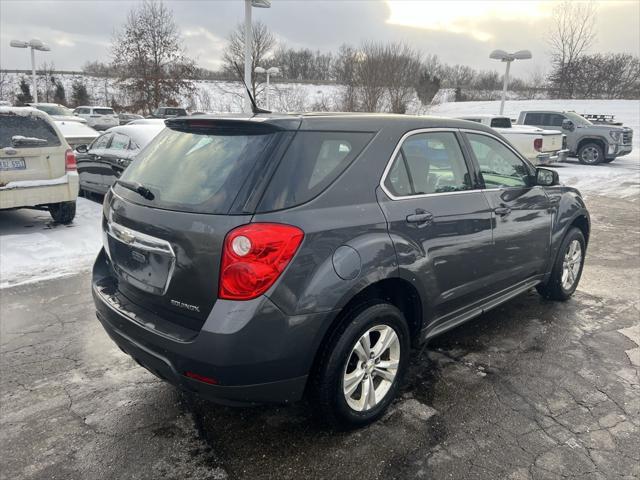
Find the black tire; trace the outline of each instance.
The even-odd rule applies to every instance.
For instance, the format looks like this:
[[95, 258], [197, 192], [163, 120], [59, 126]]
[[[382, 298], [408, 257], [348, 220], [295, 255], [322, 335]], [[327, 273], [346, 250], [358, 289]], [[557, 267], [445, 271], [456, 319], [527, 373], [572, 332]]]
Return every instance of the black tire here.
[[[381, 300], [375, 300], [361, 305], [347, 313], [345, 319], [331, 336], [319, 355], [310, 385], [313, 398], [319, 409], [322, 421], [341, 428], [362, 427], [380, 418], [396, 396], [407, 368], [410, 355], [410, 333], [404, 316], [398, 308]], [[400, 356], [397, 372], [389, 389], [382, 399], [373, 408], [363, 411], [357, 411], [349, 406], [343, 392], [343, 376], [356, 342], [370, 329], [378, 325], [391, 327], [398, 337], [400, 348]]]
[[601, 147], [598, 143], [590, 143], [592, 142], [583, 144], [577, 152], [577, 156], [580, 163], [587, 165], [596, 165], [604, 161], [604, 153]]
[[[583, 269], [586, 250], [586, 243], [582, 232], [577, 228], [573, 227], [568, 232], [563, 240], [559, 250], [549, 279], [545, 284], [539, 284], [536, 288], [539, 293], [545, 298], [552, 300], [566, 301], [573, 295], [579, 283]], [[581, 252], [581, 257], [578, 271], [574, 278], [573, 282], [569, 288], [565, 288], [562, 281], [564, 261], [571, 244], [575, 240], [580, 244]]]
[[49, 205], [49, 212], [51, 216], [56, 223], [64, 224], [68, 224], [72, 222], [75, 216], [76, 212], [76, 204], [75, 200], [70, 202], [63, 202]]

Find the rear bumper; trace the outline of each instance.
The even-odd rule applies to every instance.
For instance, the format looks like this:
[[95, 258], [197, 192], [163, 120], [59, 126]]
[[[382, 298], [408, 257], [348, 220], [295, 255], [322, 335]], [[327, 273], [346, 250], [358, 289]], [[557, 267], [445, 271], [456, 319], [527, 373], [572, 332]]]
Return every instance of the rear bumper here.
[[[152, 373], [178, 388], [196, 393], [217, 403], [229, 404], [284, 403], [299, 400], [303, 394], [317, 347], [332, 316], [327, 313], [288, 317], [265, 296], [247, 302], [217, 301], [201, 329], [191, 337], [170, 334], [170, 329], [163, 329], [161, 318], [152, 322], [140, 317], [140, 311], [133, 315], [123, 303], [114, 302], [105, 285], [114, 281], [107, 257], [102, 250], [94, 267], [92, 287], [97, 316], [107, 333], [119, 347]], [[188, 371], [214, 380], [215, 384], [206, 383], [185, 376]]]
[[546, 152], [538, 154], [535, 159], [534, 163], [540, 165], [546, 165], [559, 162], [564, 162], [568, 156], [569, 150], [565, 149], [554, 152]]
[[0, 209], [4, 209], [26, 207], [30, 207], [70, 201], [76, 201], [79, 189], [79, 177], [77, 172], [69, 172], [64, 175], [56, 179], [39, 181], [25, 181], [11, 182], [0, 188]]

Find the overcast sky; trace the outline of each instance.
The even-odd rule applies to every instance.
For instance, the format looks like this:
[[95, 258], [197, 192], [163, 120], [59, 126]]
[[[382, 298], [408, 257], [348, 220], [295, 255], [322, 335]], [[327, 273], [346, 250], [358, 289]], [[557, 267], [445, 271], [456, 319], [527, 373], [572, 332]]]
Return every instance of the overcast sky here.
[[[425, 53], [437, 54], [445, 63], [460, 63], [483, 69], [502, 68], [487, 56], [495, 47], [507, 50], [531, 49], [535, 58], [531, 61], [515, 62], [514, 74], [525, 77], [535, 69], [547, 70], [548, 62], [545, 36], [554, 6], [554, 1], [417, 1], [273, 0], [271, 9], [253, 9], [254, 19], [264, 22], [277, 36], [280, 42], [296, 48], [304, 47], [326, 51], [336, 50], [341, 43], [357, 44], [366, 40], [403, 40]], [[54, 1], [0, 0], [0, 69], [26, 69], [31, 67], [27, 50], [9, 48], [10, 39], [28, 39], [36, 37], [50, 44], [52, 51], [47, 53], [37, 52], [37, 66], [44, 61], [53, 62], [57, 69], [80, 69], [87, 60], [110, 61], [109, 47], [113, 32], [123, 23], [130, 8], [138, 2], [131, 0], [110, 1], [98, 0]], [[188, 54], [196, 59], [199, 66], [212, 69], [218, 68], [225, 39], [231, 29], [243, 19], [244, 7], [241, 0], [174, 0], [165, 2], [172, 10], [183, 35]], [[593, 51], [629, 52], [635, 55], [640, 55], [640, 0], [606, 0], [598, 2], [597, 39]]]

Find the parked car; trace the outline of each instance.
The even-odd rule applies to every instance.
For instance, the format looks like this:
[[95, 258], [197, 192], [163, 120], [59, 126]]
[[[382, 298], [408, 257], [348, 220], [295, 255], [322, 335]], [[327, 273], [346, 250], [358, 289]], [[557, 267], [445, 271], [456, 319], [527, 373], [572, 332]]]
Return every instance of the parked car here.
[[98, 319], [118, 346], [157, 376], [174, 385], [222, 403], [291, 402], [309, 391], [324, 419], [361, 426], [380, 417], [396, 395], [409, 361], [410, 349], [534, 287], [545, 297], [564, 301], [573, 294], [579, 282], [589, 235], [589, 215], [578, 190], [560, 185], [556, 171], [534, 167], [494, 130], [476, 123], [450, 119], [376, 114], [330, 114], [290, 115], [259, 114], [249, 118], [203, 116], [166, 120], [167, 128], [146, 147], [104, 197], [104, 245], [94, 265], [92, 287]]
[[560, 130], [546, 130], [535, 127], [517, 125], [513, 126], [510, 118], [505, 116], [486, 114], [465, 115], [458, 118], [483, 124], [494, 129], [510, 142], [519, 152], [535, 165], [542, 165], [565, 161], [568, 151], [566, 147], [566, 138]]
[[87, 125], [97, 130], [105, 130], [114, 126], [119, 126], [119, 119], [112, 108], [104, 107], [80, 106], [73, 111], [74, 115], [87, 120]]
[[87, 124], [87, 119], [74, 115], [73, 111], [66, 107], [62, 105], [53, 103], [28, 103], [27, 105], [42, 111], [50, 115], [54, 120], [67, 121], [74, 121], [79, 123]]
[[119, 121], [119, 125], [125, 125], [135, 120], [141, 119], [145, 118], [143, 116], [135, 114], [127, 113], [119, 113], [118, 116]]
[[149, 118], [171, 118], [181, 116], [187, 116], [188, 114], [185, 108], [172, 107], [158, 107], [152, 114]]
[[84, 191], [104, 195], [114, 182], [130, 164], [132, 159], [163, 129], [165, 125], [126, 125], [111, 128], [97, 138], [89, 145], [81, 145], [76, 148], [78, 171], [80, 178], [80, 188]]
[[64, 120], [66, 121], [55, 121], [55, 124], [62, 134], [65, 139], [72, 149], [74, 149], [80, 145], [87, 145], [93, 142], [93, 141], [101, 134], [94, 129], [84, 124], [77, 122]]
[[567, 147], [571, 156], [577, 156], [580, 162], [587, 165], [595, 165], [603, 162], [608, 163], [620, 156], [626, 155], [632, 151], [632, 140], [633, 132], [632, 128], [603, 124], [595, 124], [574, 112], [566, 111], [522, 111], [519, 116], [517, 123], [521, 125], [531, 125], [544, 128], [549, 127], [560, 127], [567, 136]]
[[79, 182], [76, 167], [75, 155], [54, 123], [46, 113], [31, 107], [0, 107], [0, 209], [29, 208], [48, 210], [55, 222], [66, 224], [71, 223], [75, 216]]

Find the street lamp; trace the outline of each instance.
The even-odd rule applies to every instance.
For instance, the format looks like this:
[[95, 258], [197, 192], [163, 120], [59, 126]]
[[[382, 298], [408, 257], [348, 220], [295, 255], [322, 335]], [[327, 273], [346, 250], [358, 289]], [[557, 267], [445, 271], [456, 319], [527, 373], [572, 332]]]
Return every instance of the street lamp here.
[[271, 4], [271, 0], [245, 0], [245, 26], [244, 45], [245, 49], [244, 70], [244, 80], [246, 87], [244, 96], [245, 100], [244, 105], [245, 112], [251, 112], [251, 105], [248, 92], [246, 91], [251, 83], [251, 63], [252, 39], [252, 14], [251, 7], [262, 8], [270, 8]]
[[508, 53], [502, 50], [495, 50], [491, 53], [489, 58], [506, 62], [506, 71], [504, 76], [502, 96], [501, 98], [500, 115], [503, 115], [505, 100], [509, 78], [510, 64], [515, 60], [531, 59], [533, 54], [528, 50], [523, 50], [512, 53]]
[[267, 69], [257, 66], [254, 71], [257, 73], [266, 73], [266, 109], [270, 111], [270, 75], [278, 75], [280, 70], [276, 67], [271, 67]]
[[32, 83], [34, 92], [34, 103], [38, 103], [37, 88], [36, 78], [35, 61], [35, 57], [34, 50], [45, 51], [50, 51], [50, 47], [38, 39], [31, 39], [30, 41], [10, 40], [10, 47], [21, 48], [31, 48]]

